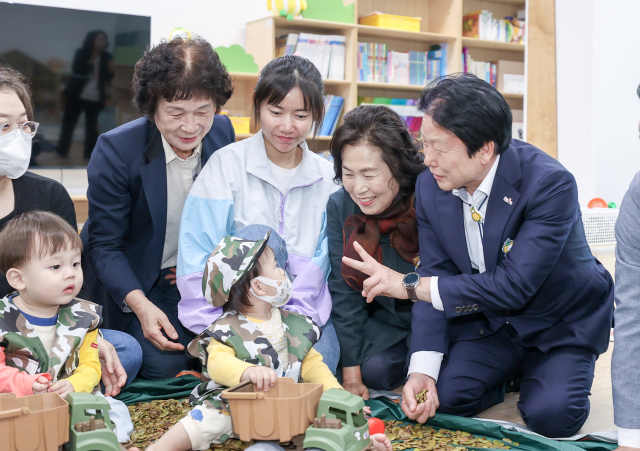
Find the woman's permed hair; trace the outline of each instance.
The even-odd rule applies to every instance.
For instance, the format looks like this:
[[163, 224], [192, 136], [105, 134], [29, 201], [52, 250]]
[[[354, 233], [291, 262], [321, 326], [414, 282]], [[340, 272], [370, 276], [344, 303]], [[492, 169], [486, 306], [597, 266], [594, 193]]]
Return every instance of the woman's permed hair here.
[[0, 92], [10, 90], [14, 91], [18, 96], [25, 108], [28, 120], [33, 121], [34, 119], [33, 106], [30, 87], [28, 79], [14, 69], [7, 65], [0, 65]]
[[11, 268], [20, 268], [25, 266], [34, 258], [43, 258], [68, 248], [82, 251], [82, 243], [78, 233], [71, 225], [62, 218], [54, 213], [42, 211], [32, 211], [23, 214], [9, 221], [0, 233], [0, 271], [5, 274]]
[[223, 312], [234, 311], [242, 313], [248, 308], [252, 306], [250, 299], [250, 286], [252, 280], [262, 274], [262, 270], [260, 261], [264, 255], [273, 255], [273, 251], [270, 247], [265, 246], [256, 259], [251, 269], [240, 278], [230, 289], [228, 300], [223, 306]]
[[497, 89], [485, 81], [472, 74], [457, 73], [437, 78], [424, 89], [418, 102], [418, 109], [432, 118], [432, 120], [446, 130], [450, 131], [466, 145], [468, 154], [470, 158], [487, 143], [494, 142], [496, 153], [501, 154], [509, 147], [512, 136], [512, 114], [509, 106]]
[[299, 88], [303, 96], [305, 110], [309, 111], [315, 123], [314, 135], [321, 130], [324, 114], [324, 89], [321, 75], [315, 65], [305, 58], [293, 55], [286, 55], [270, 61], [262, 70], [254, 92], [253, 106], [254, 112], [254, 119], [257, 125], [260, 118], [260, 108], [264, 102], [271, 105], [278, 105], [293, 88]]
[[403, 197], [409, 197], [414, 194], [417, 177], [425, 169], [424, 156], [420, 151], [420, 144], [411, 134], [404, 120], [394, 111], [384, 105], [361, 105], [347, 113], [344, 117], [343, 123], [335, 132], [330, 145], [330, 150], [334, 160], [335, 182], [341, 185], [343, 176], [342, 165], [342, 153], [347, 145], [356, 146], [360, 144], [367, 144], [379, 149], [383, 160], [387, 165], [400, 188], [398, 193]]
[[147, 49], [142, 57], [136, 64], [133, 79], [134, 103], [141, 114], [145, 114], [153, 121], [158, 104], [163, 99], [169, 102], [194, 99], [211, 99], [215, 106], [215, 112], [219, 113], [233, 93], [231, 77], [221, 61], [218, 55], [207, 41], [198, 37], [184, 40], [178, 37], [169, 42], [164, 41], [154, 47]]

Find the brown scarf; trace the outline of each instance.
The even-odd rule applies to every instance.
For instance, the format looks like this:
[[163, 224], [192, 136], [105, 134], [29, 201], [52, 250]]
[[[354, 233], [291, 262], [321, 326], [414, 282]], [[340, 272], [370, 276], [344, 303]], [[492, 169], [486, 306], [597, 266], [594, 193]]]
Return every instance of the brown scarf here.
[[[344, 255], [358, 261], [362, 261], [353, 244], [355, 240], [363, 247], [365, 251], [382, 264], [382, 251], [380, 245], [382, 235], [390, 234], [390, 243], [403, 260], [413, 263], [418, 255], [419, 248], [418, 244], [417, 225], [413, 196], [410, 198], [396, 199], [388, 210], [378, 215], [371, 216], [355, 214], [348, 216], [343, 226]], [[353, 290], [362, 290], [364, 282], [369, 276], [343, 263], [341, 273], [344, 279]]]

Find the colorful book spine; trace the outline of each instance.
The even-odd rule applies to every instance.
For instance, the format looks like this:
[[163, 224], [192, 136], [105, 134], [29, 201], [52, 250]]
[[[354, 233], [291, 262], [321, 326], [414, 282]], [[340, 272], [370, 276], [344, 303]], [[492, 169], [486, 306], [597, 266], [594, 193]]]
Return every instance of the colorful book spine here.
[[358, 97], [358, 105], [379, 104], [385, 105], [396, 112], [405, 120], [407, 127], [415, 137], [419, 136], [423, 115], [415, 106], [416, 100], [414, 99], [403, 99], [379, 97], [375, 98], [371, 97]]
[[325, 98], [325, 115], [322, 128], [318, 134], [318, 136], [332, 136], [337, 126], [344, 104], [344, 100], [341, 96], [327, 95]]
[[387, 44], [377, 43], [358, 42], [357, 71], [358, 81], [412, 85], [423, 86], [435, 78], [448, 73], [448, 47], [447, 43], [431, 46], [427, 52], [412, 51], [406, 52], [400, 52], [388, 49]]

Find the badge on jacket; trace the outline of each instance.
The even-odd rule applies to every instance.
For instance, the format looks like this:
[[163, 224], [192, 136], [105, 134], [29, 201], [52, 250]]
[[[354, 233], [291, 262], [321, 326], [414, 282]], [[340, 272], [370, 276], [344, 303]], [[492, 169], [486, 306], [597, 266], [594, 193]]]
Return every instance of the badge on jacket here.
[[505, 255], [511, 250], [514, 243], [514, 241], [509, 238], [507, 238], [502, 247], [502, 250]]

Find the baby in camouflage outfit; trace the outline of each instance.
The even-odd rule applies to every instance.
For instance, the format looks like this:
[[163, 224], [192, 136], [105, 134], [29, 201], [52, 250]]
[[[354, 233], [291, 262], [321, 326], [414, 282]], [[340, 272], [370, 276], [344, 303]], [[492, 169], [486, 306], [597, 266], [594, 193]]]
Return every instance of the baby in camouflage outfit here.
[[49, 392], [59, 393], [63, 398], [69, 392], [93, 392], [100, 382], [101, 370], [98, 353], [97, 338], [101, 306], [76, 298], [83, 282], [80, 260], [82, 244], [78, 234], [65, 220], [52, 213], [33, 211], [12, 219], [0, 233], [0, 269], [6, 276], [8, 283], [18, 291], [0, 299], [0, 392], [12, 392], [20, 396]]
[[[268, 391], [276, 383], [277, 377], [291, 377], [297, 382], [322, 383], [325, 391], [331, 388], [342, 388], [313, 346], [320, 337], [320, 329], [309, 317], [280, 309], [291, 299], [291, 282], [283, 269], [278, 267], [273, 251], [267, 244], [269, 234], [262, 240], [254, 241], [228, 236], [222, 240], [207, 260], [203, 276], [203, 292], [208, 302], [216, 307], [222, 307], [224, 313], [188, 345], [189, 353], [201, 359], [203, 365], [202, 382], [191, 394], [190, 401], [194, 409], [147, 450], [152, 451], [207, 450], [212, 444], [223, 443], [233, 435], [233, 427], [227, 403], [220, 396], [223, 389], [247, 381], [253, 382], [258, 390]], [[390, 443], [383, 434], [375, 434], [381, 450], [391, 450]]]

